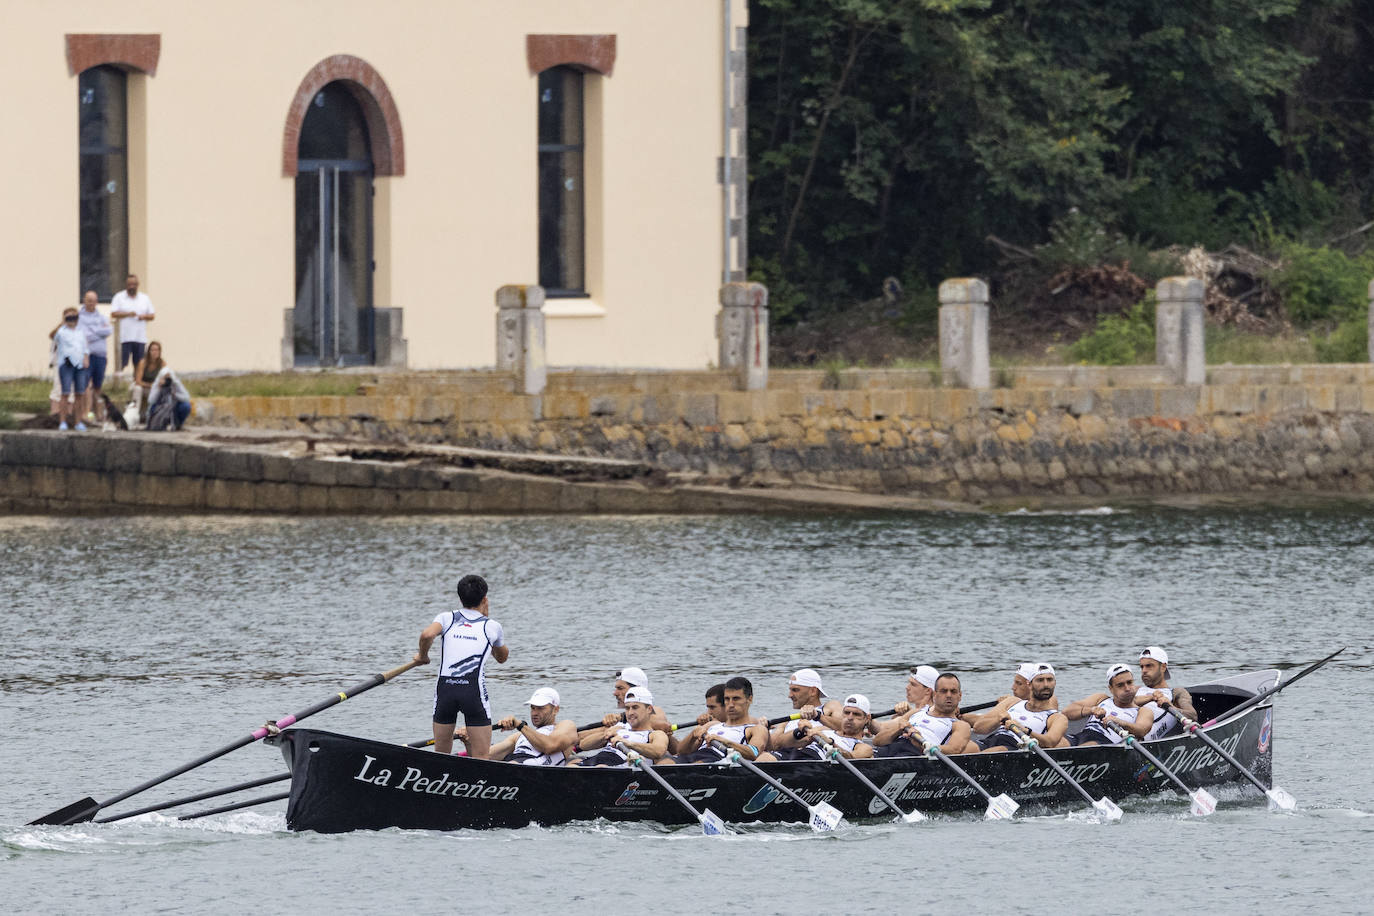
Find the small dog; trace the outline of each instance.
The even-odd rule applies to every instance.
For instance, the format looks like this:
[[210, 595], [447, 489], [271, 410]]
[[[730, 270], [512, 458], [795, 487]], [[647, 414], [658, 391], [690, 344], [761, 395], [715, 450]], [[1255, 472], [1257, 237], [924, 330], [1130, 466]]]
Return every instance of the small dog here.
[[102, 392], [101, 397], [104, 404], [106, 418], [118, 428], [126, 431], [130, 428], [122, 412], [116, 406], [107, 395]]

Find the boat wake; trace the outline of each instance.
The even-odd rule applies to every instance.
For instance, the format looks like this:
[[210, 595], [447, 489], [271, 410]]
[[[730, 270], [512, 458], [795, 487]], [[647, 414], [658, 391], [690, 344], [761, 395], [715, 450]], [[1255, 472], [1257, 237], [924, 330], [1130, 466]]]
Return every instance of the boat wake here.
[[1031, 510], [1023, 507], [1003, 514], [1010, 516], [1037, 517], [1052, 517], [1061, 516], [1065, 517], [1080, 516], [1107, 516], [1119, 514], [1126, 514], [1126, 510], [1105, 506], [1084, 509], [1040, 510]]

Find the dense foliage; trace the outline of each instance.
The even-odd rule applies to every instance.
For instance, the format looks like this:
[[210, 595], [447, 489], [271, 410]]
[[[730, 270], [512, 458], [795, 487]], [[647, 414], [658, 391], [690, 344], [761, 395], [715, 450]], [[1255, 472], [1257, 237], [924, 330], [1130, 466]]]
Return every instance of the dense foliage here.
[[[750, 36], [750, 239], [753, 273], [772, 286], [779, 319], [821, 312], [878, 295], [883, 277], [898, 276], [908, 291], [927, 291], [946, 276], [995, 274], [1002, 250], [989, 237], [1027, 251], [1071, 241], [1074, 213], [1101, 228], [1100, 237], [1146, 250], [1169, 246], [1300, 245], [1312, 252], [1331, 242], [1356, 251], [1367, 236], [1355, 231], [1374, 209], [1374, 0], [869, 0], [752, 0]], [[1068, 252], [1045, 258], [1049, 272], [1071, 266]], [[1319, 314], [1349, 320], [1351, 311], [1318, 309]], [[1313, 303], [1327, 292], [1293, 289]], [[1083, 262], [1110, 258], [1089, 250]]]

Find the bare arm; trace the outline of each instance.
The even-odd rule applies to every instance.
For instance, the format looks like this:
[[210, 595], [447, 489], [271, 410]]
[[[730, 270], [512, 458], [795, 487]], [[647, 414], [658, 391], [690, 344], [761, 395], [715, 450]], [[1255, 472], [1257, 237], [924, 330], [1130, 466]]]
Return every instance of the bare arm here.
[[1000, 727], [1003, 719], [1010, 707], [1017, 702], [1018, 698], [1013, 695], [1001, 697], [996, 706], [988, 712], [974, 717], [975, 721], [970, 723], [972, 731], [981, 735], [988, 734]]
[[504, 664], [507, 660], [509, 656], [509, 648], [506, 644], [499, 647], [493, 647], [493, 658], [500, 664]]
[[961, 754], [969, 742], [971, 730], [966, 722], [957, 719], [945, 744], [940, 746], [940, 750], [947, 754]]
[[1190, 694], [1185, 688], [1180, 687], [1173, 690], [1173, 698], [1170, 704], [1176, 708], [1181, 714], [1187, 718], [1195, 720], [1198, 718], [1196, 710]]
[[651, 730], [647, 742], [639, 742], [617, 739], [613, 742], [624, 751], [638, 753], [652, 760], [657, 760], [663, 757], [667, 752], [667, 733], [656, 730]]
[[421, 664], [428, 664], [430, 660], [429, 655], [429, 650], [434, 641], [442, 632], [442, 626], [437, 622], [433, 622], [420, 633], [418, 650], [413, 659]]
[[1123, 727], [1137, 739], [1143, 739], [1150, 730], [1153, 725], [1154, 716], [1153, 711], [1147, 708], [1141, 708], [1138, 713], [1135, 722], [1128, 722], [1118, 719], [1112, 719], [1115, 723]]
[[1069, 719], [1074, 720], [1085, 718], [1109, 695], [1105, 693], [1096, 693], [1072, 703], [1061, 712]]
[[577, 741], [576, 727], [571, 720], [562, 720], [557, 722], [553, 731], [548, 734], [539, 732], [531, 726], [527, 726], [517, 733], [516, 737], [523, 735], [528, 742], [541, 754], [550, 754], [562, 751], [567, 753]]

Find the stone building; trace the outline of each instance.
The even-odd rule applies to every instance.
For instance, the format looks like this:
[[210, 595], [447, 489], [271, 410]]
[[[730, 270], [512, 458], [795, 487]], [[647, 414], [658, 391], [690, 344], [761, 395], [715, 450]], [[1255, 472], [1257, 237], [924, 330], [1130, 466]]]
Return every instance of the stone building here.
[[490, 366], [494, 360], [494, 292], [504, 284], [541, 284], [547, 291], [548, 361], [556, 366], [700, 368], [715, 360], [714, 320], [721, 281], [744, 279], [744, 0], [401, 0], [381, 5], [354, 0], [244, 0], [235, 4], [142, 0], [0, 0], [0, 51], [12, 74], [0, 161], [6, 176], [0, 237], [7, 267], [0, 377], [38, 373], [46, 366], [46, 334], [89, 287], [106, 303], [132, 271], [158, 310], [151, 332], [177, 368], [262, 370], [323, 365]]

